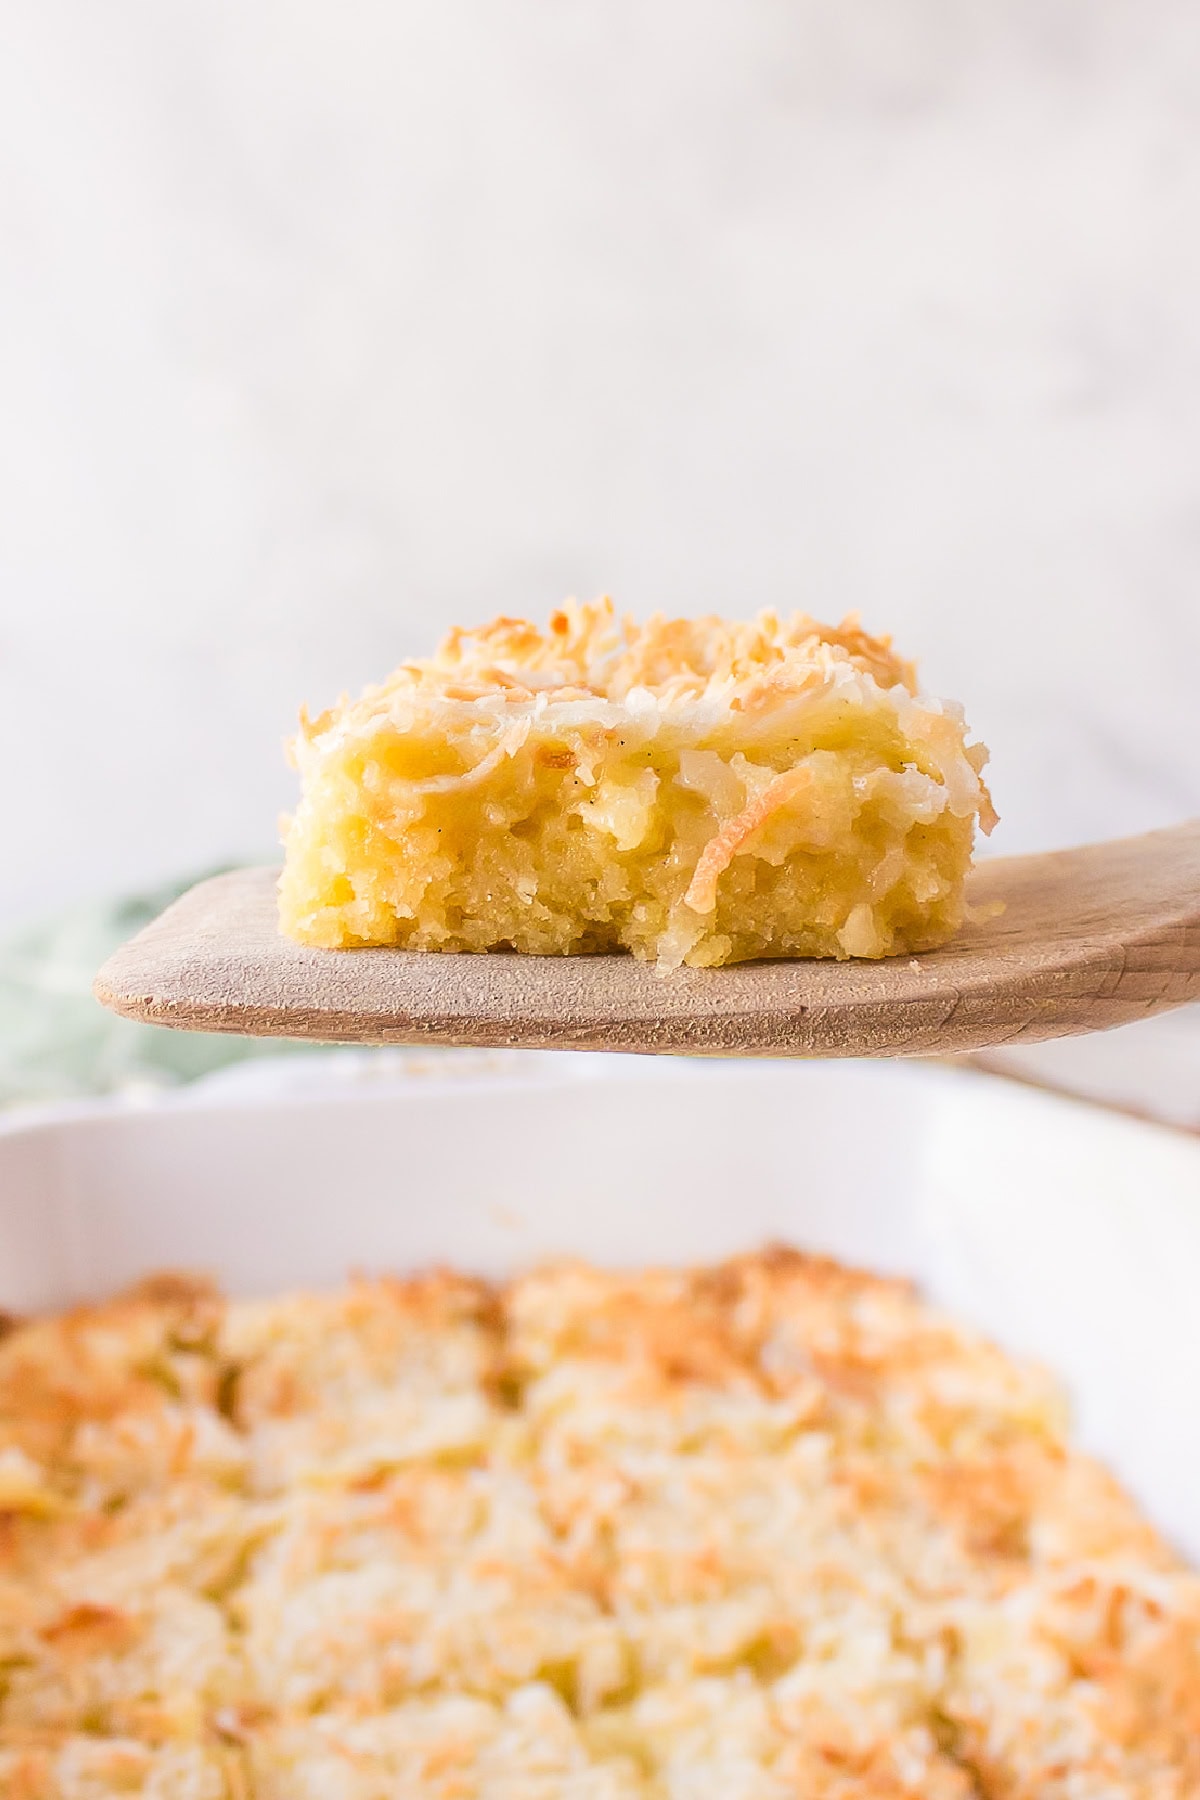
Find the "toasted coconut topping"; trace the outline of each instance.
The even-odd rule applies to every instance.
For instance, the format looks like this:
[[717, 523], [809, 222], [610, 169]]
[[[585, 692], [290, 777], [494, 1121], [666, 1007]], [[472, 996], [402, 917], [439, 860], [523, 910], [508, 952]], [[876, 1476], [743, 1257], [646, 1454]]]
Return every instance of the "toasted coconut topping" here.
[[837, 627], [765, 611], [748, 623], [717, 618], [621, 620], [608, 600], [559, 609], [545, 628], [505, 617], [472, 631], [455, 628], [431, 658], [403, 663], [388, 681], [312, 720], [304, 714], [293, 754], [304, 784], [300, 805], [285, 825], [287, 856], [281, 887], [281, 926], [298, 941], [332, 947], [390, 944], [425, 950], [513, 949], [544, 955], [628, 949], [667, 972], [681, 962], [705, 966], [763, 956], [883, 956], [932, 948], [950, 938], [967, 915], [963, 888], [977, 827], [987, 832], [996, 819], [982, 775], [987, 751], [968, 741], [960, 710], [918, 694], [914, 667], [850, 617]]
[[[868, 635], [854, 614], [834, 628], [799, 612], [787, 619], [765, 610], [750, 622], [733, 622], [714, 615], [672, 620], [660, 614], [643, 623], [617, 615], [608, 598], [590, 604], [571, 601], [552, 615], [545, 632], [529, 621], [501, 617], [478, 629], [452, 628], [432, 657], [404, 662], [383, 685], [369, 690], [360, 705], [380, 712], [395, 698], [420, 694], [472, 704], [490, 698], [531, 702], [537, 693], [555, 699], [623, 703], [637, 690], [670, 707], [708, 699], [748, 708], [804, 690], [842, 666], [868, 676], [884, 690], [899, 685], [916, 694], [916, 667], [893, 652], [890, 638]], [[345, 703], [334, 712], [301, 721], [306, 738], [329, 730], [347, 708]]]
[[450, 1273], [354, 1283], [339, 1292], [235, 1303], [173, 1276], [114, 1302], [14, 1328], [0, 1348], [0, 1794], [19, 1800], [388, 1800], [399, 1793], [463, 1800], [695, 1800], [1192, 1800], [1200, 1790], [1200, 1580], [1180, 1564], [1105, 1471], [1069, 1447], [1054, 1385], [924, 1306], [910, 1288], [780, 1248], [710, 1268], [616, 1272], [563, 1264], [496, 1287]]

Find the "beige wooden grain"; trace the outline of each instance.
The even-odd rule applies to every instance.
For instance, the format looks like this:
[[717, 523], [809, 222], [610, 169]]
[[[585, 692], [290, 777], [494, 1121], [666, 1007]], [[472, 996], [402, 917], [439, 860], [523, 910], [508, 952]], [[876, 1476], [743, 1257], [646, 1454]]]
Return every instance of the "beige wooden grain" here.
[[281, 936], [276, 922], [274, 869], [260, 868], [221, 876], [197, 886], [109, 960], [94, 985], [99, 1000], [123, 1016], [184, 1029], [363, 1043], [498, 1045], [666, 1053], [840, 1057], [938, 1054], [1107, 1029], [1200, 998], [1200, 820], [1116, 843], [984, 863], [972, 875], [969, 892], [975, 907], [1002, 900], [1003, 914], [969, 925], [952, 945], [922, 955], [875, 962], [775, 961], [663, 975], [625, 955], [551, 958], [505, 954], [418, 953], [388, 948], [326, 951], [303, 947]]

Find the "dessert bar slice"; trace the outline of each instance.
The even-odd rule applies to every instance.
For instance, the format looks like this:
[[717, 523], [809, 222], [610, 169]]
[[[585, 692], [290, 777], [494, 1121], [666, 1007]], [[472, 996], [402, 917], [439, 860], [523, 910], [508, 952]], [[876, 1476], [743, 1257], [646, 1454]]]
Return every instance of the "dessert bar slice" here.
[[400, 945], [411, 949], [559, 954], [627, 950], [666, 969], [763, 957], [878, 957], [940, 945], [960, 927], [976, 826], [988, 831], [995, 819], [981, 773], [987, 751], [967, 740], [961, 709], [918, 693], [913, 667], [851, 619], [835, 629], [804, 616], [621, 621], [605, 601], [556, 610], [546, 629], [504, 617], [478, 630], [453, 630], [432, 658], [405, 663], [383, 684], [309, 721], [294, 746], [303, 795], [287, 826], [280, 923], [290, 937], [318, 946]]

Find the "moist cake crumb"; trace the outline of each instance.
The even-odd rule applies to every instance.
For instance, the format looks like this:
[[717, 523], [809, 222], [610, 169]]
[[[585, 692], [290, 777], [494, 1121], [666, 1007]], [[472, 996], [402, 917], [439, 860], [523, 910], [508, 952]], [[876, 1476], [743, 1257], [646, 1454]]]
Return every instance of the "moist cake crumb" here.
[[286, 860], [279, 893], [282, 930], [305, 944], [339, 948], [386, 943], [419, 950], [480, 951], [499, 947], [542, 955], [627, 950], [665, 970], [765, 957], [873, 958], [936, 947], [960, 927], [976, 826], [989, 831], [995, 819], [981, 773], [987, 751], [968, 741], [960, 708], [918, 694], [914, 667], [850, 617], [839, 626], [765, 612], [746, 624], [715, 618], [618, 620], [609, 601], [557, 610], [546, 628], [503, 617], [476, 631], [453, 630], [432, 658], [403, 664], [385, 684], [308, 721], [293, 748], [303, 787], [296, 814], [285, 825]]

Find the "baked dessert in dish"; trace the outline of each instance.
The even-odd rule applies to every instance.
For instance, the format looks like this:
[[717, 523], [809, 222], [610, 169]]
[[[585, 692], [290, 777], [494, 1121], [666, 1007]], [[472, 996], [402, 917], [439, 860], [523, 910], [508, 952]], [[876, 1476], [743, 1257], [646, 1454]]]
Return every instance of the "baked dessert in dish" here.
[[422, 950], [482, 951], [499, 947], [546, 955], [626, 949], [664, 969], [765, 957], [878, 957], [936, 947], [959, 929], [976, 827], [995, 822], [981, 774], [987, 751], [968, 741], [960, 709], [918, 694], [913, 667], [851, 619], [837, 627], [766, 613], [743, 625], [712, 618], [620, 622], [608, 601], [557, 610], [546, 628], [504, 618], [476, 631], [453, 630], [432, 658], [403, 664], [386, 683], [303, 724], [294, 752], [303, 784], [299, 807], [286, 825], [280, 924], [297, 941], [327, 947], [391, 944]]
[[704, 1269], [615, 1273], [562, 1265], [495, 1287], [451, 1273], [356, 1283], [339, 1292], [228, 1304], [201, 1283], [165, 1278], [113, 1303], [15, 1327], [0, 1345], [0, 1792], [12, 1800], [395, 1800], [1102, 1800], [1192, 1800], [1200, 1790], [1200, 1587], [1100, 1467], [1070, 1449], [1054, 1384], [937, 1315], [905, 1287], [783, 1250]]

